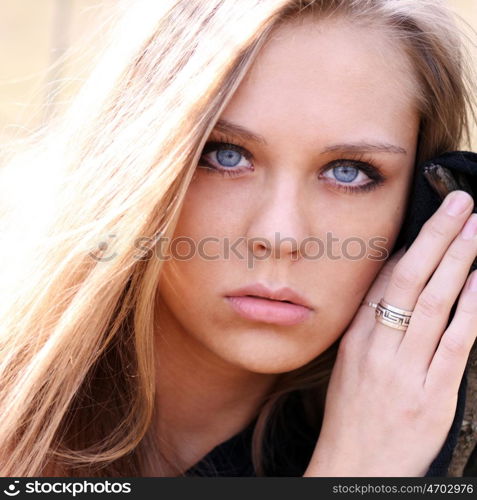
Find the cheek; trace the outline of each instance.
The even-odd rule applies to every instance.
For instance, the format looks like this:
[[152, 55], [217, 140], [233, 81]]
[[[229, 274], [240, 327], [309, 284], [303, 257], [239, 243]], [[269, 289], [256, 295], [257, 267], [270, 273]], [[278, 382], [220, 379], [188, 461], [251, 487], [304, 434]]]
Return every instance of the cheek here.
[[245, 231], [244, 225], [247, 218], [247, 194], [242, 190], [234, 189], [233, 182], [219, 178], [212, 174], [207, 174], [201, 171], [197, 171], [194, 179], [188, 189], [175, 231], [174, 238], [188, 238], [194, 241], [199, 253], [204, 254], [222, 255], [223, 241], [226, 237], [230, 239]]
[[323, 311], [327, 311], [327, 321], [337, 335], [345, 329], [347, 324], [351, 321], [363, 297], [371, 285], [389, 256], [401, 228], [406, 208], [406, 201], [407, 191], [402, 188], [394, 192], [389, 189], [387, 201], [376, 204], [364, 213], [362, 217], [343, 217], [339, 220], [333, 220], [329, 225], [337, 229], [333, 232], [340, 241], [334, 248], [336, 254], [342, 257], [335, 260], [327, 259], [321, 264], [317, 264], [316, 271], [321, 283], [326, 283], [326, 288], [319, 284], [316, 290], [319, 304], [323, 306]]
[[214, 278], [218, 279], [217, 284], [224, 280], [225, 272], [230, 272], [230, 267], [236, 265], [237, 259], [234, 248], [241, 257], [247, 253], [243, 240], [247, 227], [247, 223], [253, 214], [250, 205], [250, 192], [245, 189], [239, 189], [229, 180], [220, 178], [199, 171], [196, 175], [196, 181], [189, 186], [175, 231], [173, 241], [179, 249], [178, 241], [184, 241], [183, 247], [189, 252], [190, 258], [180, 258], [174, 265], [179, 268], [184, 279], [194, 279], [197, 285], [208, 284]]
[[204, 182], [189, 187], [175, 230], [170, 249], [171, 258], [163, 266], [161, 273], [161, 287], [163, 297], [169, 302], [175, 301], [176, 306], [180, 302], [186, 303], [189, 310], [196, 305], [198, 310], [204, 312], [204, 308], [207, 304], [210, 291], [217, 289], [218, 284], [227, 279], [225, 273], [230, 267], [230, 261], [224, 258], [224, 249], [227, 241], [233, 241], [239, 231], [239, 217], [242, 212], [232, 207], [227, 202], [227, 190], [211, 189], [204, 189]]

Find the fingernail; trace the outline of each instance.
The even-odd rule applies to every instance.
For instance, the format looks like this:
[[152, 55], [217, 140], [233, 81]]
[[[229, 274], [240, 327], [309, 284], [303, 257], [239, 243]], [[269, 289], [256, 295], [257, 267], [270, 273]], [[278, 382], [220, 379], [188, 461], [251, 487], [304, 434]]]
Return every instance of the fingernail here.
[[477, 292], [477, 272], [473, 272], [470, 279], [469, 286], [469, 290], [473, 292]]
[[466, 240], [469, 240], [474, 238], [477, 234], [477, 214], [472, 214], [467, 221], [462, 231], [462, 238]]
[[453, 192], [448, 195], [445, 200], [444, 205], [447, 214], [452, 216], [456, 216], [462, 213], [468, 208], [470, 195], [466, 193], [461, 191], [456, 191], [458, 192]]

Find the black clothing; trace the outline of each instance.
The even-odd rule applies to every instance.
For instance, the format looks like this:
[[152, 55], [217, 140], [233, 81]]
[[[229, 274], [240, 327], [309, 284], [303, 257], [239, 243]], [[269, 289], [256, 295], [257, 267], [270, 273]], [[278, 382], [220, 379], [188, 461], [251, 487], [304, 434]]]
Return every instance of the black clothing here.
[[[281, 438], [278, 448], [282, 451], [279, 456], [275, 456], [273, 461], [269, 461], [267, 469], [267, 476], [280, 477], [298, 477], [302, 476], [308, 465], [319, 436], [309, 427], [304, 418], [303, 409], [298, 397], [295, 393], [287, 405], [294, 414], [291, 421], [295, 424], [291, 430], [289, 436]], [[256, 419], [254, 419], [244, 430], [217, 446], [199, 462], [186, 471], [186, 476], [218, 477], [222, 476], [231, 477], [246, 477], [255, 476], [251, 455], [251, 439]], [[428, 469], [425, 477], [445, 477], [458, 436], [463, 416], [464, 407], [461, 403], [457, 408], [455, 417], [447, 438], [441, 450]], [[459, 390], [459, 402], [464, 401], [466, 386], [466, 377], [464, 377]]]

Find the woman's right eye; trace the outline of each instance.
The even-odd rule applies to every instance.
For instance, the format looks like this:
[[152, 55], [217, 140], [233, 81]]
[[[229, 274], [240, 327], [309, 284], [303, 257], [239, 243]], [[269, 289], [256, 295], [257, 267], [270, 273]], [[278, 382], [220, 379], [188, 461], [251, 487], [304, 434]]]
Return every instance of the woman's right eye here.
[[249, 159], [251, 155], [249, 152], [240, 146], [229, 143], [211, 142], [206, 144], [201, 156], [199, 164], [203, 165], [207, 168], [217, 171], [226, 175], [235, 175], [241, 173], [245, 170], [253, 170], [253, 166]]

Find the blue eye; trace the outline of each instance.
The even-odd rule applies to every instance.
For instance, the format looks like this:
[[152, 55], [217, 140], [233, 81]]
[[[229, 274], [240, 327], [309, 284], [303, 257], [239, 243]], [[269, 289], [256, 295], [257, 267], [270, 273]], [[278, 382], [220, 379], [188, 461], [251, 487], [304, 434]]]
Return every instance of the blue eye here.
[[230, 167], [237, 166], [242, 156], [239, 152], [229, 149], [216, 150], [215, 154], [217, 161], [223, 166]]
[[254, 170], [253, 166], [249, 159], [251, 159], [251, 155], [246, 149], [234, 144], [222, 142], [210, 142], [206, 144], [201, 156], [200, 163], [204, 165], [209, 172], [213, 171], [230, 176], [243, 174], [247, 170]]
[[337, 180], [343, 182], [352, 182], [358, 175], [360, 171], [358, 168], [350, 166], [341, 166], [332, 168], [334, 176]]
[[[330, 167], [329, 165], [321, 175], [334, 187], [346, 192], [353, 193], [367, 192], [379, 186], [384, 183], [385, 179], [380, 170], [376, 167], [368, 160], [365, 162], [358, 160], [343, 160], [333, 161]], [[354, 182], [356, 180], [359, 182]]]
[[351, 184], [351, 186], [358, 187], [371, 178], [373, 178], [373, 171], [364, 164], [349, 160], [337, 160], [332, 166], [328, 167], [323, 175], [325, 178], [335, 182], [339, 186], [345, 186], [356, 180], [359, 182]]

